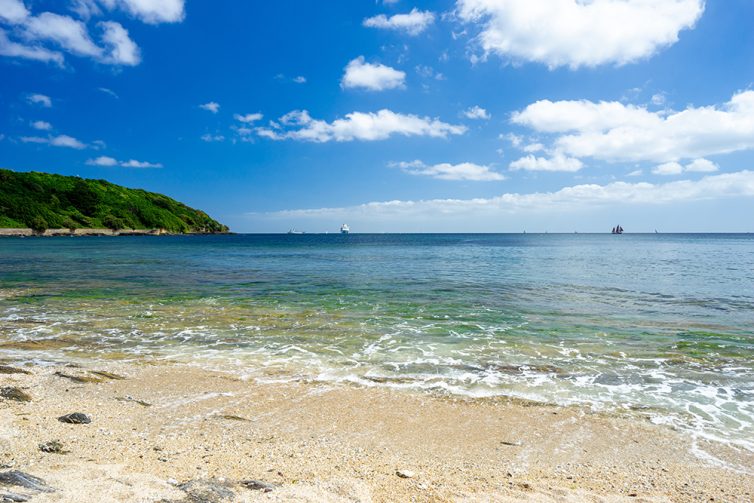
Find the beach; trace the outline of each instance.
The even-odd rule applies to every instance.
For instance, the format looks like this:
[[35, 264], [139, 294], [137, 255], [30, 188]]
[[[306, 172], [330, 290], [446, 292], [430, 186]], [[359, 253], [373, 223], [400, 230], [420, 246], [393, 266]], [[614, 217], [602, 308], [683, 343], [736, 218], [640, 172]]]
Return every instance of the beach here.
[[[704, 441], [695, 446], [718, 459], [714, 462], [694, 456], [691, 438], [681, 433], [627, 416], [592, 413], [580, 407], [559, 407], [505, 399], [473, 399], [387, 389], [305, 382], [257, 382], [183, 365], [112, 364], [15, 367], [31, 373], [2, 374], [3, 387], [16, 386], [30, 395], [31, 402], [2, 400], [0, 442], [3, 470], [18, 470], [40, 478], [55, 492], [36, 492], [18, 487], [0, 487], [2, 491], [33, 494], [33, 501], [476, 501], [750, 501], [754, 492], [752, 475], [730, 467], [754, 467], [753, 453]], [[90, 417], [90, 424], [65, 424], [56, 418], [78, 411]], [[42, 452], [39, 445], [59, 441], [63, 453]], [[247, 489], [251, 480], [260, 482], [261, 489]]]
[[754, 241], [749, 235], [575, 235], [377, 235], [319, 236], [230, 235], [148, 237], [6, 238], [0, 265], [0, 493], [34, 501], [165, 501], [751, 501], [754, 463], [754, 347], [750, 327], [754, 305], [749, 277], [754, 269]]

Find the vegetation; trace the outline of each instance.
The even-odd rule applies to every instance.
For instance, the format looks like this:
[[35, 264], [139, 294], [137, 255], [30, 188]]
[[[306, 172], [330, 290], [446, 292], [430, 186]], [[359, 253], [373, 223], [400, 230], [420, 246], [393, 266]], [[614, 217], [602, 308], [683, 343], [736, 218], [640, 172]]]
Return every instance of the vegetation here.
[[59, 228], [75, 229], [80, 228], [137, 229], [162, 229], [171, 233], [218, 233], [227, 232], [228, 228], [209, 217], [206, 213], [191, 208], [167, 196], [138, 189], [130, 189], [101, 180], [94, 180], [36, 172], [22, 173], [0, 169], [0, 228], [31, 228], [36, 231]]

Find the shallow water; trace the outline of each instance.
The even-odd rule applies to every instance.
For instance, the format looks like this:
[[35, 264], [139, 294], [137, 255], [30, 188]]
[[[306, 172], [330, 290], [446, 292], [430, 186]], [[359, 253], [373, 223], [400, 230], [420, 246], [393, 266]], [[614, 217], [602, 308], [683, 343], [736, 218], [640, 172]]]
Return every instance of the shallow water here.
[[255, 235], [174, 237], [8, 238], [0, 240], [0, 358], [41, 362], [79, 358], [162, 359], [190, 362], [261, 379], [304, 379], [357, 382], [367, 385], [430, 389], [475, 396], [507, 395], [560, 404], [581, 403], [600, 410], [629, 410], [709, 438], [732, 442], [754, 451], [754, 235], [347, 235]]

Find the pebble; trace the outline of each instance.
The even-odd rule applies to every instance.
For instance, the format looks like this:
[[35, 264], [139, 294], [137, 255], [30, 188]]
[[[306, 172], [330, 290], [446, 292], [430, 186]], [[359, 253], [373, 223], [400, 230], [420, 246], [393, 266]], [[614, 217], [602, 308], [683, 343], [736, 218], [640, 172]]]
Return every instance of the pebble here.
[[63, 446], [58, 440], [53, 440], [39, 445], [39, 449], [43, 452], [49, 453], [64, 454]]
[[60, 422], [72, 424], [87, 424], [91, 423], [91, 418], [85, 414], [78, 412], [73, 413], [69, 414], [59, 417], [58, 419]]
[[396, 470], [396, 475], [401, 478], [413, 478], [416, 474], [412, 471], [408, 470]]

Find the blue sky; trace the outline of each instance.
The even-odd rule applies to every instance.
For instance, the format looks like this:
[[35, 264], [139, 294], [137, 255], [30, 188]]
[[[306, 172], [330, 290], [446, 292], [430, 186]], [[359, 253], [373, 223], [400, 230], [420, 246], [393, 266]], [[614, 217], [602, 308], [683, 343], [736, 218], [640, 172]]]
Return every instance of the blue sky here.
[[532, 2], [525, 0], [263, 2], [178, 0], [0, 0], [0, 166], [19, 171], [34, 170], [96, 178], [164, 193], [206, 211], [238, 232], [334, 231], [345, 221], [358, 232], [438, 232], [604, 231], [619, 222], [629, 231], [754, 231], [754, 4], [749, 0], [613, 0]]

